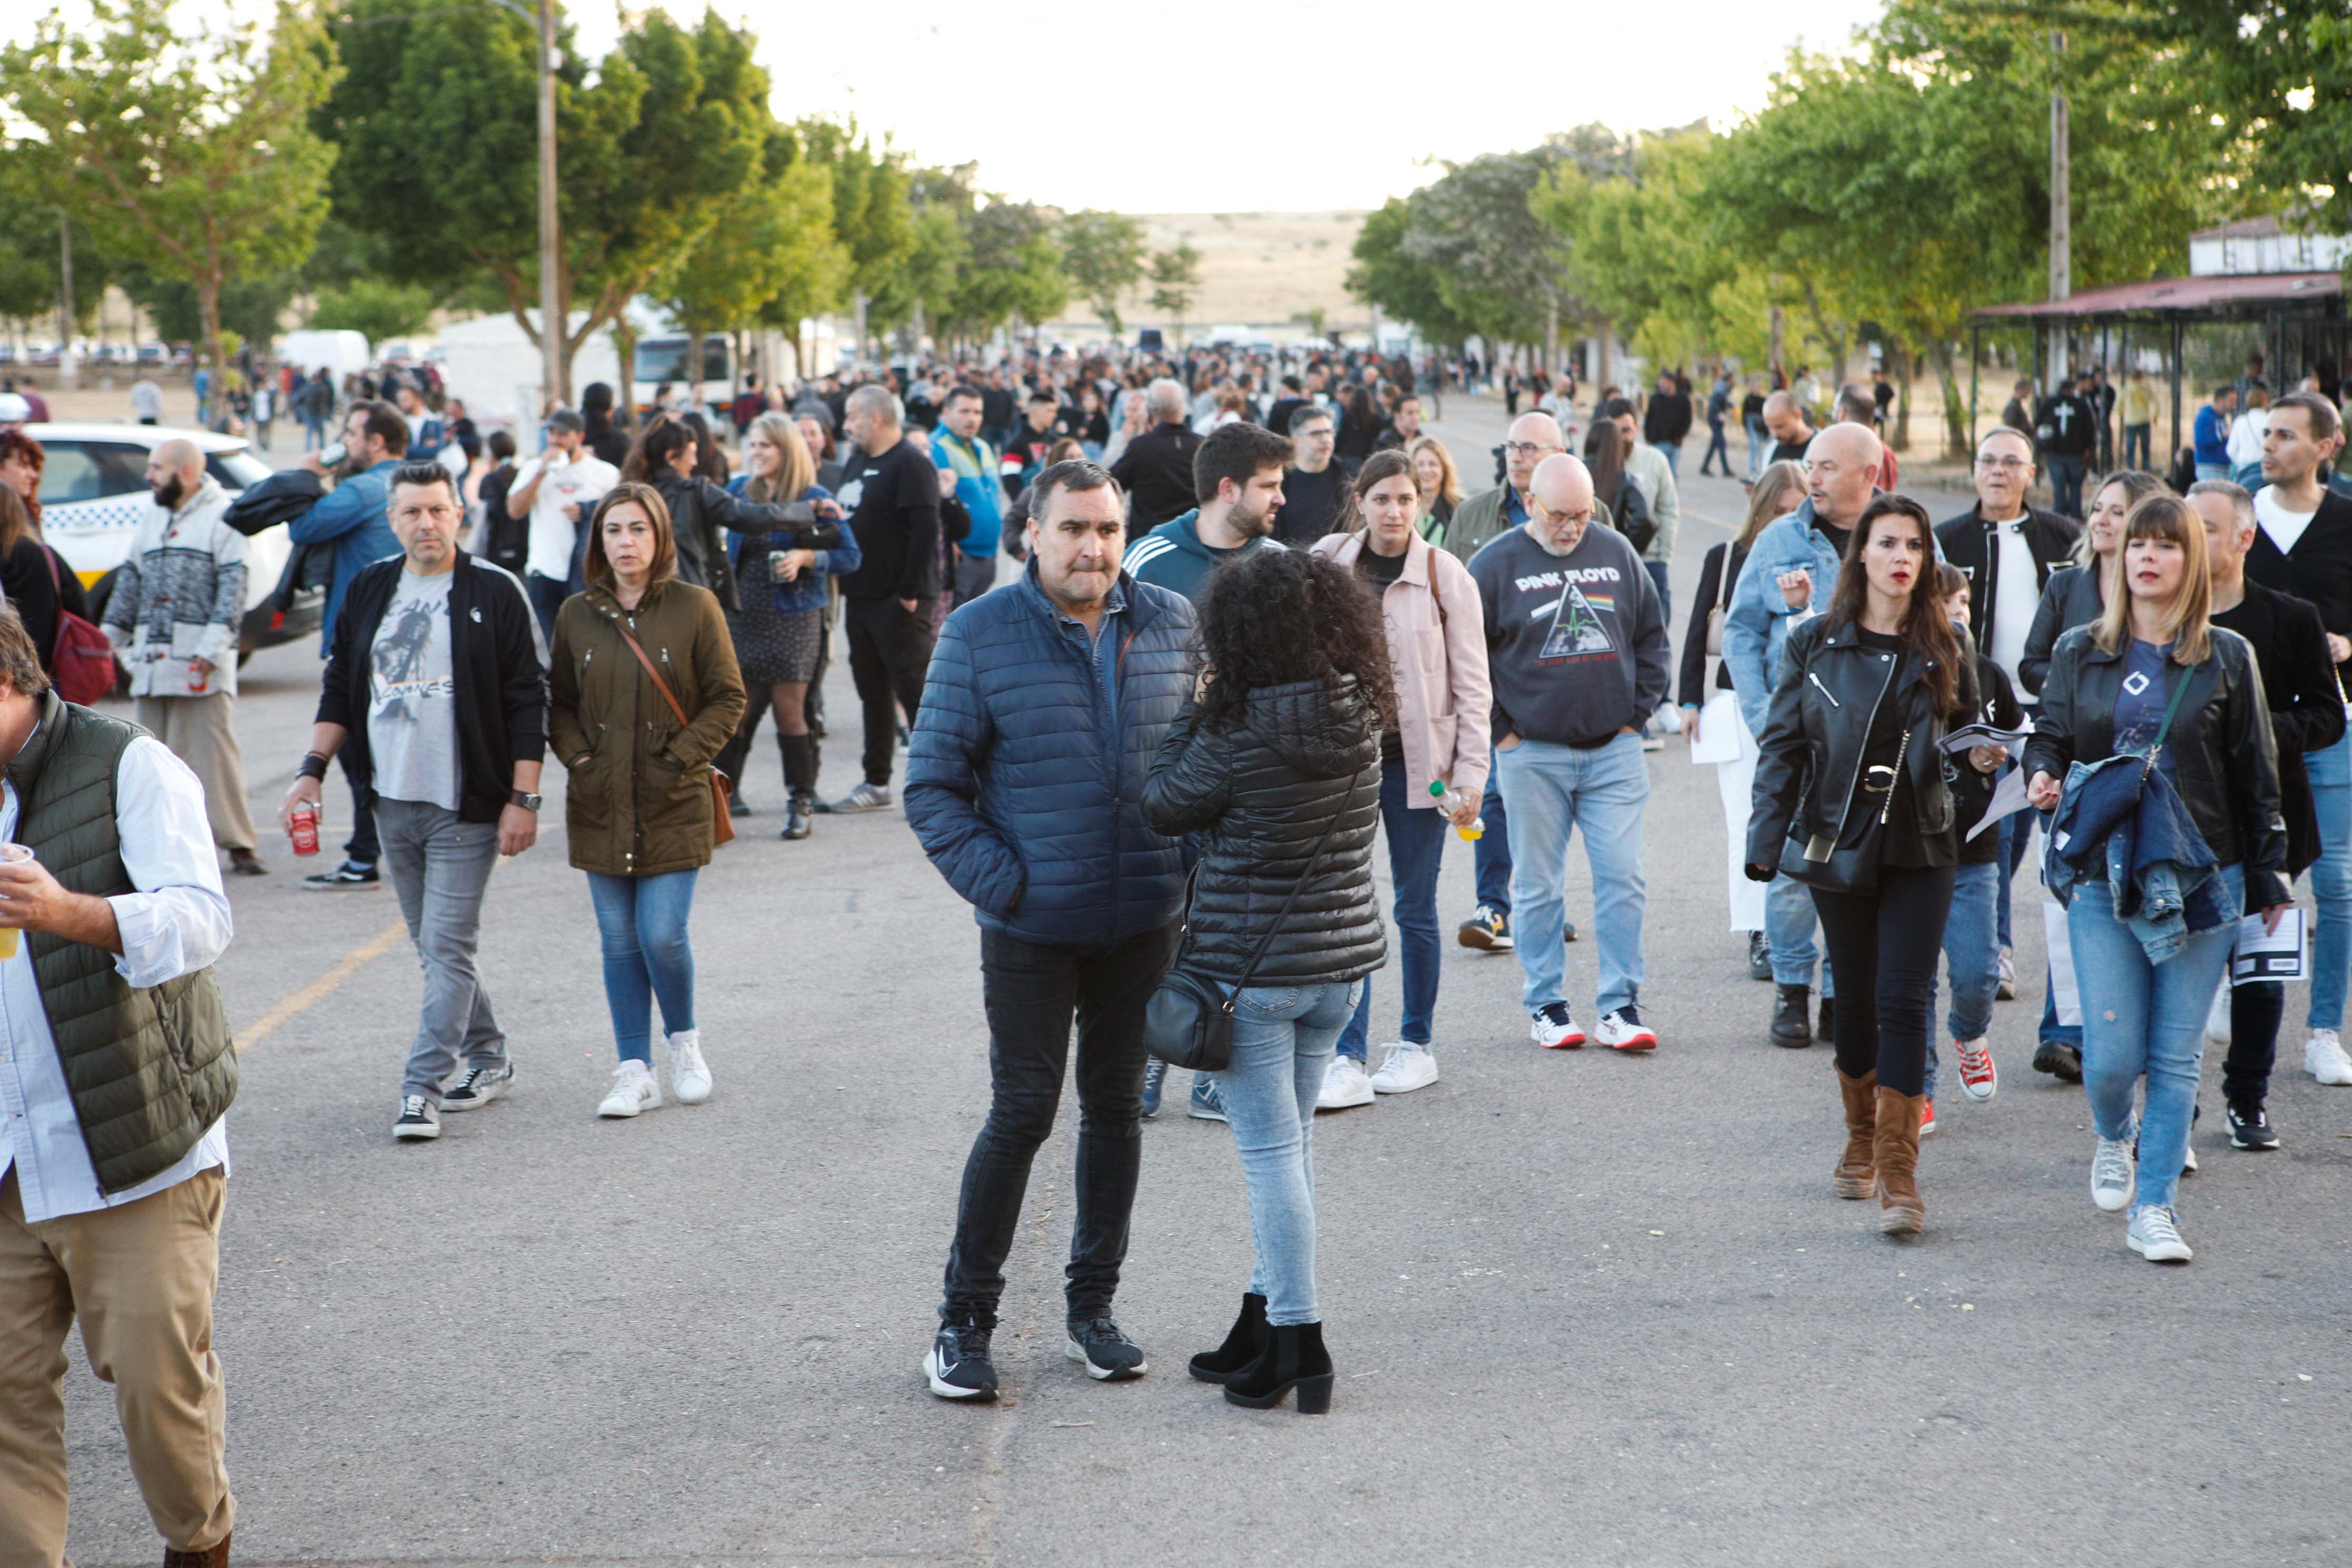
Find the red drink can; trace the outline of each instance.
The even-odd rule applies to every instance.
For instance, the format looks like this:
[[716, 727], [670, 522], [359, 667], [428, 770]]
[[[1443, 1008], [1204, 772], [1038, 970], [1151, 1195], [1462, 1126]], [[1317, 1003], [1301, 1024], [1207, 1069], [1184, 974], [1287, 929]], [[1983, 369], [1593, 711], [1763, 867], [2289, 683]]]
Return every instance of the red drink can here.
[[187, 690], [193, 695], [207, 694], [208, 689], [208, 670], [200, 664], [191, 661]]
[[319, 822], [320, 807], [315, 803], [299, 803], [293, 807], [290, 837], [293, 852], [297, 857], [315, 855], [320, 851]]

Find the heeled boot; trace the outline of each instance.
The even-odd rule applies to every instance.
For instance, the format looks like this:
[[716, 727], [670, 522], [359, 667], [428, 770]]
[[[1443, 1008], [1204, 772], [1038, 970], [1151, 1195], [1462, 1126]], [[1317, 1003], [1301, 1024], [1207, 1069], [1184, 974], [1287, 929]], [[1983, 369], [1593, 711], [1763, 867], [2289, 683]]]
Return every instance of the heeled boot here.
[[1328, 1413], [1334, 1377], [1332, 1363], [1323, 1342], [1320, 1322], [1271, 1327], [1267, 1343], [1256, 1360], [1226, 1381], [1224, 1396], [1228, 1402], [1246, 1408], [1264, 1409], [1276, 1405], [1286, 1393], [1297, 1388], [1297, 1408], [1301, 1415]]
[[788, 795], [787, 820], [779, 837], [786, 840], [803, 840], [811, 836], [814, 805], [817, 742], [809, 734], [793, 735], [779, 732], [777, 738]]
[[1875, 1070], [1856, 1079], [1838, 1071], [1849, 1141], [1834, 1172], [1835, 1191], [1842, 1199], [1862, 1199], [1873, 1195], [1874, 1182]]
[[1916, 1186], [1916, 1171], [1924, 1095], [1903, 1095], [1882, 1086], [1877, 1090], [1874, 1140], [1876, 1192], [1882, 1205], [1881, 1230], [1887, 1235], [1917, 1234], [1924, 1227], [1924, 1203]]
[[1195, 1379], [1223, 1384], [1256, 1361], [1262, 1353], [1268, 1338], [1265, 1297], [1253, 1292], [1244, 1294], [1239, 1314], [1222, 1345], [1216, 1349], [1192, 1356], [1188, 1368]]

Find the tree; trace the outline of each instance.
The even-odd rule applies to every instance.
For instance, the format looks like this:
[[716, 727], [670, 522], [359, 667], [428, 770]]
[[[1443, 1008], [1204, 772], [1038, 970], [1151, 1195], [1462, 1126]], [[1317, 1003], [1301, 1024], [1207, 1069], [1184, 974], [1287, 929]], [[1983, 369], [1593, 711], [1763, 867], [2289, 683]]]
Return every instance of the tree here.
[[1391, 198], [1368, 216], [1354, 243], [1346, 284], [1349, 292], [1394, 319], [1411, 324], [1425, 340], [1457, 347], [1476, 331], [1475, 326], [1447, 301], [1440, 271], [1410, 253], [1405, 245], [1415, 222], [1412, 198]]
[[222, 290], [234, 279], [289, 270], [305, 258], [327, 209], [326, 182], [335, 153], [307, 123], [338, 79], [331, 47], [310, 12], [281, 0], [268, 31], [251, 22], [200, 23], [192, 37], [171, 22], [164, 0], [90, 0], [90, 25], [69, 26], [56, 11], [35, 26], [32, 43], [0, 50], [0, 99], [38, 135], [6, 151], [56, 202], [89, 222], [100, 249], [192, 288], [204, 353], [224, 383], [228, 362], [221, 333]]
[[[37, 192], [23, 188], [16, 177], [22, 165], [0, 156], [0, 317], [22, 319], [55, 318], [60, 303], [61, 233], [59, 209], [43, 204]], [[76, 219], [70, 224], [74, 291], [73, 312], [78, 324], [95, 315], [110, 278], [107, 259], [99, 250], [88, 223]]]
[[[849, 258], [848, 289], [873, 300], [890, 296], [900, 268], [912, 257], [917, 241], [910, 190], [912, 179], [903, 156], [887, 145], [877, 152], [852, 119], [836, 120], [814, 117], [802, 120], [796, 128], [806, 156], [829, 169], [834, 209], [832, 230]], [[907, 319], [902, 313], [878, 316], [877, 324], [889, 325]]]
[[1149, 271], [1153, 287], [1150, 296], [1151, 306], [1169, 316], [1178, 340], [1181, 342], [1184, 319], [1198, 292], [1200, 253], [1187, 241], [1182, 241], [1173, 249], [1156, 252], [1150, 258]]
[[1034, 324], [1056, 315], [1068, 301], [1069, 289], [1050, 213], [1032, 204], [992, 197], [958, 213], [965, 253], [949, 308], [949, 321], [973, 338], [982, 338], [1015, 318]]
[[1556, 163], [1529, 200], [1537, 216], [1559, 232], [1569, 246], [1569, 278], [1574, 293], [1596, 314], [1610, 321], [1636, 351], [1664, 363], [1694, 363], [1728, 330], [1718, 312], [1718, 290], [1737, 276], [1738, 261], [1712, 237], [1696, 197], [1714, 141], [1704, 124], [1634, 138], [1625, 163], [1596, 177], [1574, 162]]
[[316, 297], [309, 324], [317, 329], [359, 331], [373, 345], [415, 333], [425, 327], [435, 303], [431, 292], [421, 286], [376, 279], [362, 279], [320, 291]]
[[1073, 291], [1090, 303], [1111, 335], [1118, 338], [1124, 331], [1118, 300], [1143, 279], [1145, 269], [1145, 237], [1140, 221], [1119, 214], [1090, 209], [1069, 215], [1063, 220], [1060, 237], [1065, 265]]

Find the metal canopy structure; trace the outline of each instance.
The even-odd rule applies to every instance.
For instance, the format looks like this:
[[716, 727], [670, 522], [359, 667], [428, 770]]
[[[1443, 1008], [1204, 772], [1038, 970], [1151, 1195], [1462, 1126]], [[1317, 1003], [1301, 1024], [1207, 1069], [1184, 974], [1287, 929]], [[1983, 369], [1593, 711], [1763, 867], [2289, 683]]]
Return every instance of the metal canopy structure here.
[[[2100, 363], [2110, 363], [2127, 356], [2134, 327], [2168, 341], [2173, 426], [2176, 437], [2182, 426], [2182, 342], [2185, 328], [2193, 323], [2262, 322], [2267, 363], [2282, 377], [2289, 362], [2314, 358], [2309, 343], [2345, 337], [2345, 279], [2339, 271], [2195, 276], [2110, 286], [2074, 294], [2069, 299], [1990, 306], [1971, 313], [1970, 439], [1977, 436], [1977, 397], [1983, 332], [1989, 328], [2012, 323], [2034, 325], [2039, 342], [2055, 328], [2068, 340], [2096, 331], [2101, 337]], [[2306, 329], [2325, 322], [2331, 330], [2314, 334]], [[2116, 333], [2112, 360], [2106, 337]]]

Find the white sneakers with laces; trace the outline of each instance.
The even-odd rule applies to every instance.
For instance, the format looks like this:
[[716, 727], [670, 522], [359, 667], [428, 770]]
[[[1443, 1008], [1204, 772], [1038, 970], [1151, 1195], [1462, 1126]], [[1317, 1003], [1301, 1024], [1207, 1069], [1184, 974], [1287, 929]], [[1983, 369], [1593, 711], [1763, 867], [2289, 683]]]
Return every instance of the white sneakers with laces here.
[[2097, 1207], [2105, 1212], [2121, 1212], [2129, 1203], [2136, 1188], [2135, 1135], [2118, 1139], [2097, 1138], [2091, 1178], [2092, 1195]]
[[1370, 1087], [1376, 1094], [1402, 1094], [1422, 1089], [1438, 1081], [1440, 1071], [1429, 1046], [1410, 1042], [1395, 1042], [1386, 1047], [1381, 1066], [1370, 1079]]
[[2320, 1084], [2329, 1086], [2352, 1086], [2352, 1057], [2347, 1057], [2336, 1028], [2314, 1029], [2305, 1045], [2305, 1071]]
[[659, 1107], [663, 1103], [658, 1084], [647, 1063], [632, 1058], [623, 1061], [614, 1073], [612, 1086], [598, 1107], [597, 1114], [604, 1118], [633, 1118], [644, 1110]]
[[2126, 1237], [2126, 1247], [2150, 1262], [2189, 1262], [2193, 1254], [2178, 1231], [2175, 1213], [2168, 1207], [2151, 1205], [2137, 1211], [2128, 1219]]
[[1318, 1091], [1316, 1109], [1319, 1111], [1361, 1107], [1374, 1102], [1374, 1089], [1362, 1063], [1344, 1054], [1337, 1054], [1328, 1066], [1323, 1082]]
[[712, 1077], [699, 1047], [698, 1030], [687, 1030], [665, 1037], [665, 1049], [669, 1062], [673, 1095], [681, 1105], [701, 1104], [709, 1099], [713, 1089]]

